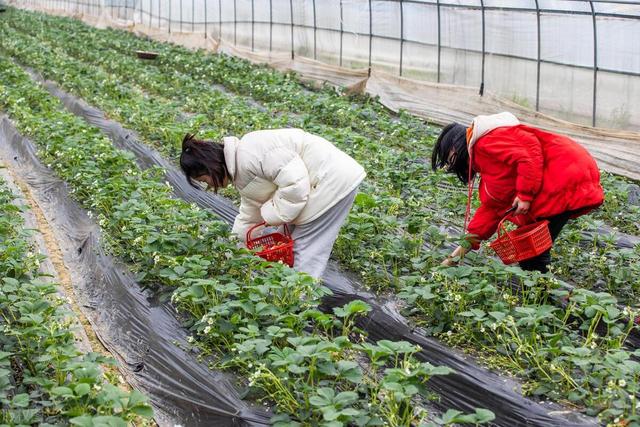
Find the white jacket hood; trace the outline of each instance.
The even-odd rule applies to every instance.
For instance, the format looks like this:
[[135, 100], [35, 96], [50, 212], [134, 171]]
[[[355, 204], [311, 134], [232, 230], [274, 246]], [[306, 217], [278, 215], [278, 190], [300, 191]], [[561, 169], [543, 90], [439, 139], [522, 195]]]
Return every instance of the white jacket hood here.
[[233, 136], [228, 137], [223, 137], [223, 147], [225, 159], [225, 163], [227, 167], [227, 170], [232, 179], [235, 177], [236, 171], [236, 155], [237, 147], [240, 141], [237, 137]]
[[471, 156], [472, 149], [475, 144], [481, 137], [495, 129], [501, 127], [516, 126], [520, 124], [519, 120], [510, 112], [502, 112], [502, 113], [491, 115], [481, 115], [474, 118], [471, 138], [468, 144], [469, 153]]

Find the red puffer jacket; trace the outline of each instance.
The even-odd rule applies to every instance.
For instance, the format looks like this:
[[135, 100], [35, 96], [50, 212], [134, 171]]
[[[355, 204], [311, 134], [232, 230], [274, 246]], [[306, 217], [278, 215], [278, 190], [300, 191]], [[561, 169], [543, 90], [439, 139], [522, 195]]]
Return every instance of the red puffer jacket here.
[[[470, 222], [468, 232], [479, 236], [482, 241], [492, 236], [504, 214], [511, 206], [516, 196], [522, 200], [531, 202], [530, 214], [537, 219], [550, 217], [568, 211], [576, 211], [574, 218], [589, 212], [602, 204], [604, 200], [604, 193], [600, 181], [600, 173], [595, 161], [585, 148], [567, 137], [547, 132], [524, 125], [484, 128], [485, 133], [474, 137], [472, 127], [468, 133], [473, 169], [481, 175], [479, 188], [481, 205]], [[532, 221], [521, 214], [513, 219], [521, 226]]]

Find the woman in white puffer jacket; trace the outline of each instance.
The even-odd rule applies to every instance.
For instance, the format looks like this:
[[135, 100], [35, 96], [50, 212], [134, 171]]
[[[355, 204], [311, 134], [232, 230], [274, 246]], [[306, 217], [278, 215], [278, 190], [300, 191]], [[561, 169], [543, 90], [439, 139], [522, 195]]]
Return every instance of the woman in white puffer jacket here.
[[240, 139], [233, 137], [224, 138], [223, 143], [197, 140], [193, 135], [184, 136], [180, 165], [190, 183], [194, 185], [193, 180], [203, 182], [216, 191], [232, 182], [241, 195], [241, 205], [233, 226], [233, 232], [243, 241], [249, 227], [264, 222], [271, 226], [290, 224], [294, 241], [294, 268], [319, 279], [323, 273], [339, 231], [351, 208], [359, 185], [366, 175], [362, 166], [327, 140], [299, 129], [278, 129], [251, 132]]

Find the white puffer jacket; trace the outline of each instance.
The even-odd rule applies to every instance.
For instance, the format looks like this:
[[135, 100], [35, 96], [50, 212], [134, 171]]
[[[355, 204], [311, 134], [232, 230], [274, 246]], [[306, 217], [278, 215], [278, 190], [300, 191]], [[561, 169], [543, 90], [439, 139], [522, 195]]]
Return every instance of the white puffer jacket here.
[[252, 225], [265, 221], [270, 225], [279, 225], [284, 223], [299, 224], [309, 223], [320, 216], [355, 189], [362, 181], [366, 175], [362, 166], [327, 140], [299, 129], [279, 129], [252, 132], [239, 139], [235, 137], [228, 137], [224, 139], [225, 162], [234, 184], [241, 196], [241, 205], [232, 230], [241, 240], [245, 240], [245, 234]]

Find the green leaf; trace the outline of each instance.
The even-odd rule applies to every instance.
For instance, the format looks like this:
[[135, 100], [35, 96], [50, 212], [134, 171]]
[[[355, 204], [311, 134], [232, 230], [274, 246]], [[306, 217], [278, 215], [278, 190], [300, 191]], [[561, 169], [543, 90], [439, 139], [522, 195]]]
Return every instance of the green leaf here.
[[334, 313], [339, 317], [344, 318], [356, 314], [360, 314], [370, 312], [372, 307], [363, 301], [359, 300], [354, 300], [342, 307], [337, 307], [333, 309]]
[[322, 407], [322, 411], [324, 420], [329, 421], [333, 421], [337, 420], [340, 415], [340, 414], [334, 407], [330, 406]]
[[147, 403], [147, 397], [136, 389], [133, 389], [129, 396], [128, 406], [132, 407], [142, 405]]
[[476, 419], [476, 423], [480, 424], [487, 423], [494, 420], [495, 419], [495, 415], [492, 411], [485, 409], [479, 408], [475, 410]]
[[320, 407], [330, 406], [333, 402], [334, 392], [332, 389], [325, 388], [321, 388], [316, 391], [316, 395], [310, 397], [309, 401], [313, 406]]
[[335, 396], [336, 397], [332, 400], [336, 403], [334, 404], [340, 405], [340, 407], [344, 407], [349, 405], [357, 401], [358, 399], [358, 394], [352, 391], [344, 391], [346, 392], [342, 392]]
[[441, 419], [442, 424], [451, 424], [458, 421], [458, 416], [463, 413], [462, 412], [457, 410], [452, 409], [448, 409]]
[[59, 396], [73, 396], [73, 392], [70, 388], [66, 387], [55, 387], [51, 389], [51, 394]]
[[85, 383], [83, 383], [76, 386], [74, 391], [77, 396], [80, 397], [87, 395], [90, 391], [90, 385]]
[[494, 311], [488, 313], [489, 315], [498, 321], [499, 321], [503, 320], [506, 316], [506, 313], [502, 312]]
[[341, 414], [344, 415], [351, 417], [358, 416], [362, 412], [354, 408], [346, 408], [342, 410], [341, 409]]
[[4, 277], [3, 280], [4, 283], [10, 285], [14, 285], [12, 286], [18, 287], [20, 283], [19, 281], [13, 278], [9, 277]]
[[359, 193], [355, 198], [355, 204], [358, 206], [366, 208], [373, 208], [376, 206], [376, 202], [374, 198], [370, 195], [363, 193]]
[[391, 352], [391, 354], [399, 354], [414, 353], [418, 350], [416, 346], [406, 341], [397, 341], [381, 340], [377, 342], [377, 345]]
[[69, 422], [73, 425], [79, 426], [82, 427], [92, 427], [94, 426], [93, 421], [93, 417], [86, 415], [85, 416], [77, 417], [70, 419]]
[[113, 416], [99, 416], [93, 418], [93, 425], [96, 427], [127, 427], [127, 423], [121, 418]]
[[29, 395], [25, 393], [21, 393], [23, 394], [18, 394], [14, 396], [11, 402], [14, 407], [22, 408], [26, 408], [29, 406], [30, 398], [29, 400]]
[[293, 422], [288, 414], [279, 414], [271, 418], [270, 422], [272, 423], [273, 427], [299, 427], [302, 425], [294, 420]]
[[480, 318], [484, 317], [486, 314], [483, 310], [477, 309], [472, 309], [470, 310], [476, 317]]
[[292, 364], [292, 365], [287, 366], [288, 371], [295, 374], [305, 374], [303, 373], [307, 372], [308, 368], [299, 366], [299, 365]]
[[469, 311], [465, 311], [458, 313], [459, 316], [468, 317], [473, 317], [476, 315], [473, 312]]
[[354, 383], [359, 383], [362, 379], [362, 372], [359, 366], [356, 362], [344, 360], [342, 360], [337, 363], [337, 367], [339, 372], [342, 377]]
[[154, 414], [153, 409], [148, 405], [139, 405], [131, 408], [130, 409], [132, 412], [139, 416], [147, 418], [153, 418]]

